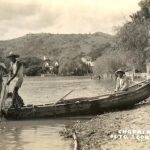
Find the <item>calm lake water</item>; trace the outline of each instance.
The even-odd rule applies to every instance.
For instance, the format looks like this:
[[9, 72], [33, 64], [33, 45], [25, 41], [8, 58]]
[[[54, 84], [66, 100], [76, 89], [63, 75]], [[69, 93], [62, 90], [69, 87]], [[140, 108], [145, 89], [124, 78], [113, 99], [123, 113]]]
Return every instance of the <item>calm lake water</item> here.
[[[72, 124], [76, 121], [84, 118], [68, 118], [66, 119], [55, 119], [45, 120], [23, 121], [12, 121], [2, 122], [0, 130], [0, 150], [71, 150], [70, 144], [71, 142], [65, 140], [59, 136], [59, 132], [66, 126], [64, 125]], [[92, 80], [86, 77], [85, 78], [81, 77], [44, 77], [46, 78], [38, 77], [32, 78], [25, 78], [24, 82], [20, 91], [21, 96], [24, 100], [25, 104], [43, 104], [48, 103], [55, 102], [60, 99], [70, 91], [74, 88], [74, 92], [70, 94], [67, 98], [86, 97], [95, 96], [103, 94], [108, 93], [114, 89], [114, 83], [110, 81], [106, 81]]]

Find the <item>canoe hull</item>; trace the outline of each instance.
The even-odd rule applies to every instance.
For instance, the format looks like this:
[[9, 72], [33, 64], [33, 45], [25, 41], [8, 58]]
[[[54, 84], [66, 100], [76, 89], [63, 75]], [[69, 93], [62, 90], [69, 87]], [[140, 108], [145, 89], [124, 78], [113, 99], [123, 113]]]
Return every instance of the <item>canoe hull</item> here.
[[100, 96], [88, 98], [79, 98], [75, 100], [77, 101], [72, 102], [72, 100], [67, 100], [67, 103], [53, 104], [40, 105], [28, 106], [16, 109], [12, 108], [6, 111], [3, 111], [4, 116], [8, 119], [18, 119], [16, 120], [29, 119], [48, 118], [61, 117], [74, 116], [91, 115], [96, 114], [100, 114], [105, 112], [114, 110], [118, 109], [122, 109], [130, 107], [148, 98], [150, 94], [150, 83], [146, 83], [146, 84], [140, 86], [136, 88], [136, 90], [129, 92], [121, 94], [105, 96], [104, 97]]

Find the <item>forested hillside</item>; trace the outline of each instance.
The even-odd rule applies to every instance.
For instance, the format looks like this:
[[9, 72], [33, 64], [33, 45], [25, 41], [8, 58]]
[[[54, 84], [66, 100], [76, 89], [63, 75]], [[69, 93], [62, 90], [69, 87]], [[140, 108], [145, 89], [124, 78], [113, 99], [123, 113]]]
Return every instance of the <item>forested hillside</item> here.
[[22, 37], [17, 38], [15, 39], [4, 41], [0, 41], [0, 52], [2, 57], [5, 58], [6, 55], [11, 51], [12, 51], [20, 55], [24, 63], [27, 70], [31, 67], [33, 73], [34, 71], [36, 75], [36, 70], [39, 70], [39, 65], [41, 71], [43, 56], [45, 56], [51, 60], [53, 61], [56, 60], [60, 63], [60, 68], [59, 72], [63, 74], [69, 74], [70, 72], [74, 72], [74, 70], [78, 70], [78, 73], [83, 75], [86, 71], [85, 67], [81, 61], [81, 57], [88, 56], [89, 56], [94, 60], [95, 60], [105, 52], [111, 48], [113, 44], [113, 36], [104, 33], [98, 32], [97, 33], [91, 34], [51, 34], [47, 33], [35, 34], [28, 34]]
[[93, 51], [95, 51], [103, 46], [107, 43], [107, 44], [111, 42], [112, 42], [112, 36], [107, 34], [102, 33], [88, 34], [50, 34], [42, 33], [40, 34], [28, 34], [22, 37], [6, 41], [0, 41], [0, 51], [4, 53], [5, 54], [11, 51], [13, 51], [19, 54], [23, 57], [28, 57], [32, 56], [40, 58], [43, 58], [44, 55], [51, 57], [55, 57], [59, 58], [67, 55], [71, 56], [80, 54], [82, 52], [87, 54]]

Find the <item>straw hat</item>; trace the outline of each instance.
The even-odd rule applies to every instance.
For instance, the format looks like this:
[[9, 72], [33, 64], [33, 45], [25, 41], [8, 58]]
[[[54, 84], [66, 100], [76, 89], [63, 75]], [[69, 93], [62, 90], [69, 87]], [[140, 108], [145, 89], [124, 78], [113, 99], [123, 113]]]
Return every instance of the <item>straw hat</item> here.
[[7, 56], [7, 58], [9, 58], [13, 57], [18, 58], [19, 56], [19, 55], [12, 52], [10, 52]]
[[121, 70], [123, 69], [119, 69], [114, 73], [116, 74], [121, 73], [125, 74], [125, 71]]

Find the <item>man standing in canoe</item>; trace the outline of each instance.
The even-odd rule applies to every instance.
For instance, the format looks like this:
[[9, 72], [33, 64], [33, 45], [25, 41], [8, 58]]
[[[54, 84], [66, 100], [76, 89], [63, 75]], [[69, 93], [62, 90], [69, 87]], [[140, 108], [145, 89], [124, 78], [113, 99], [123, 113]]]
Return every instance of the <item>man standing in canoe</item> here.
[[125, 74], [125, 73], [122, 69], [118, 69], [115, 73], [117, 77], [117, 80], [115, 92], [122, 91], [127, 91], [129, 86], [129, 81]]
[[23, 64], [19, 61], [16, 59], [20, 56], [16, 54], [15, 54], [12, 52], [11, 51], [7, 57], [11, 61], [10, 66], [10, 72], [11, 76], [7, 83], [8, 86], [12, 81], [13, 81], [15, 85], [14, 86], [13, 91], [12, 102], [12, 106], [15, 107], [22, 106], [24, 105], [23, 101], [19, 95], [18, 94], [18, 90], [20, 89], [23, 82]]

